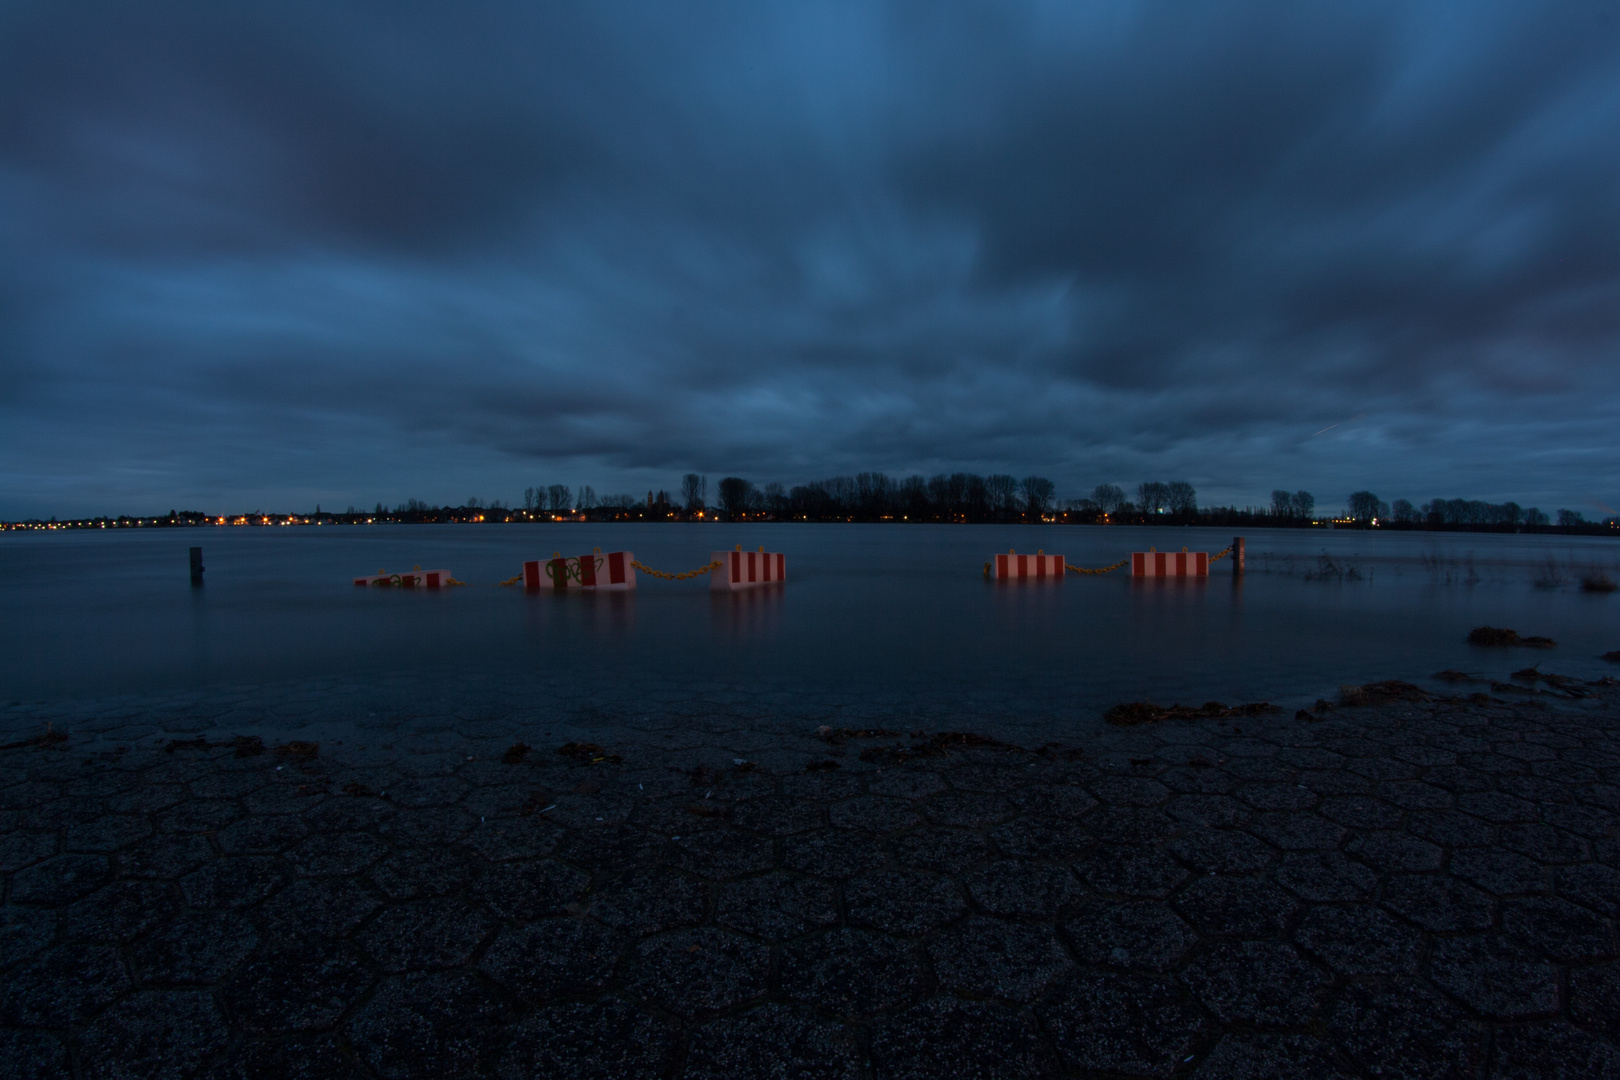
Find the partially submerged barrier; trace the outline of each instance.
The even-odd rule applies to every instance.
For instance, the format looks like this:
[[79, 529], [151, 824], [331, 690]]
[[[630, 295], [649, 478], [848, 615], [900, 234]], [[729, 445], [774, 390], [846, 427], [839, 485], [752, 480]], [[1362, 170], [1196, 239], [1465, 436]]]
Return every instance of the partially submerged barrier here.
[[360, 576], [353, 579], [353, 585], [364, 587], [368, 586], [412, 588], [419, 587], [438, 588], [465, 584], [455, 580], [448, 570], [438, 570], [424, 571], [418, 566], [411, 571], [391, 574], [385, 570], [379, 570], [378, 574]]
[[711, 578], [711, 590], [734, 590], [751, 588], [786, 581], [785, 553], [766, 553], [761, 546], [758, 551], [744, 552], [739, 547], [729, 552], [715, 552], [711, 554], [712, 564], [718, 564]]
[[1061, 555], [1046, 555], [1042, 549], [1034, 555], [1021, 555], [1011, 550], [1005, 554], [997, 554], [987, 565], [989, 576], [995, 579], [1023, 580], [1028, 579], [1049, 579], [1061, 580], [1065, 572], [1065, 558]]
[[635, 559], [631, 552], [621, 551], [602, 554], [598, 548], [593, 554], [566, 558], [557, 553], [549, 560], [531, 560], [523, 563], [521, 581], [526, 589], [550, 588], [554, 589], [585, 588], [614, 591], [625, 591], [636, 589]]
[[1179, 552], [1161, 552], [1151, 549], [1147, 552], [1135, 552], [1131, 554], [1132, 577], [1202, 577], [1208, 575], [1210, 561], [1209, 552], [1189, 552], [1185, 548]]

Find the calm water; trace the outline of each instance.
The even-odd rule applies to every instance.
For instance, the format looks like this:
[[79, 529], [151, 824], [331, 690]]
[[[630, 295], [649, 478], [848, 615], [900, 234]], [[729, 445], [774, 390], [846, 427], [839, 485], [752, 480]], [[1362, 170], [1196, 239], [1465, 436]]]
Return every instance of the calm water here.
[[[1060, 734], [1121, 700], [1309, 702], [1344, 683], [1386, 678], [1421, 679], [1444, 667], [1498, 676], [1539, 659], [1548, 671], [1589, 676], [1616, 671], [1597, 655], [1620, 646], [1620, 594], [1583, 594], [1574, 575], [1596, 565], [1620, 580], [1620, 544], [1583, 538], [1260, 530], [1249, 535], [1250, 574], [1235, 582], [1225, 561], [1206, 582], [1136, 581], [1116, 575], [1025, 585], [986, 583], [980, 567], [995, 551], [1047, 549], [1085, 567], [1112, 563], [1134, 548], [1221, 550], [1232, 539], [1227, 531], [1074, 527], [790, 525], [517, 525], [257, 528], [0, 535], [0, 692], [7, 701], [177, 694], [261, 685], [282, 698], [311, 686], [347, 703], [374, 692], [380, 701], [500, 699], [610, 720], [616, 713], [725, 707], [786, 720], [886, 717], [936, 729], [963, 723]], [[630, 548], [643, 563], [676, 572], [703, 565], [710, 550], [740, 545], [788, 552], [790, 580], [785, 588], [711, 596], [705, 579], [675, 584], [644, 577], [635, 594], [535, 594], [493, 586], [530, 557]], [[447, 568], [474, 587], [435, 592], [354, 589], [352, 575], [415, 565]], [[1468, 629], [1485, 622], [1557, 639], [1550, 653], [1472, 649], [1462, 641]], [[204, 546], [207, 585], [188, 585], [187, 547]], [[1308, 579], [1324, 554], [1360, 578]], [[1565, 584], [1537, 587], [1551, 559]]]

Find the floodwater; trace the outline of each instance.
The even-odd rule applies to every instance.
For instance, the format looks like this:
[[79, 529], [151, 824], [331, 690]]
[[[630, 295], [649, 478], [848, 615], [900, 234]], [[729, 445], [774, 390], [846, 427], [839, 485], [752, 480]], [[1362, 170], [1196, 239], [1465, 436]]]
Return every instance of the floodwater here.
[[[0, 534], [0, 696], [7, 702], [119, 697], [131, 702], [262, 686], [266, 698], [398, 708], [421, 700], [507, 702], [608, 723], [619, 714], [725, 708], [762, 721], [876, 723], [1057, 738], [1097, 725], [1101, 712], [1121, 700], [1309, 703], [1346, 683], [1396, 678], [1420, 681], [1446, 667], [1500, 679], [1526, 665], [1580, 677], [1620, 673], [1599, 655], [1620, 647], [1620, 595], [1583, 592], [1578, 576], [1596, 567], [1620, 581], [1620, 544], [1603, 538], [1260, 529], [1248, 535], [1249, 574], [1235, 579], [1224, 559], [1206, 580], [1133, 580], [1124, 573], [1023, 584], [985, 581], [981, 567], [995, 552], [1048, 550], [1080, 566], [1109, 565], [1133, 550], [1222, 550], [1232, 535], [1209, 529], [1038, 526], [568, 525], [211, 528]], [[633, 594], [529, 592], [495, 585], [532, 557], [629, 549], [647, 566], [684, 572], [735, 545], [787, 553], [788, 583], [747, 593], [711, 593], [706, 579], [675, 583], [643, 576]], [[470, 586], [436, 592], [353, 588], [353, 575], [416, 566], [448, 569]], [[1480, 649], [1464, 643], [1468, 629], [1484, 623], [1556, 639], [1553, 651]], [[189, 585], [187, 548], [204, 547], [206, 585]]]

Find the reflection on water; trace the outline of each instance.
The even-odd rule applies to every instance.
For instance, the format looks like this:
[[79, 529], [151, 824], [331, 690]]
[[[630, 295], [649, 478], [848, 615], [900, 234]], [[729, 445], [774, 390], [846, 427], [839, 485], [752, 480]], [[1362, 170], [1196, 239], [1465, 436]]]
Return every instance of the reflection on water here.
[[[927, 717], [963, 710], [1028, 722], [1088, 720], [1116, 701], [1311, 700], [1346, 682], [1422, 677], [1446, 667], [1504, 675], [1524, 658], [1465, 645], [1467, 629], [1485, 623], [1556, 638], [1561, 647], [1541, 659], [1546, 669], [1587, 677], [1613, 670], [1595, 657], [1620, 645], [1618, 596], [1581, 592], [1576, 573], [1598, 568], [1620, 578], [1620, 547], [1598, 538], [1274, 530], [1249, 536], [1248, 576], [1234, 579], [1225, 560], [1204, 580], [1133, 580], [1120, 574], [1041, 582], [986, 581], [981, 568], [993, 551], [1046, 549], [1080, 566], [1102, 566], [1149, 547], [1219, 551], [1232, 541], [1226, 531], [1073, 527], [786, 525], [541, 526], [260, 529], [0, 535], [0, 690], [11, 700], [158, 693], [228, 684], [431, 685], [437, 693], [500, 695], [575, 710], [636, 701], [715, 703], [810, 713], [864, 708]], [[533, 592], [495, 587], [524, 559], [560, 550], [631, 549], [652, 566], [702, 565], [710, 551], [739, 544], [789, 552], [791, 575], [785, 586], [712, 594], [704, 578], [674, 583], [644, 577], [633, 593]], [[359, 571], [416, 564], [445, 566], [473, 587], [436, 592], [354, 589], [348, 580]], [[189, 587], [187, 546], [205, 546], [207, 585]]]

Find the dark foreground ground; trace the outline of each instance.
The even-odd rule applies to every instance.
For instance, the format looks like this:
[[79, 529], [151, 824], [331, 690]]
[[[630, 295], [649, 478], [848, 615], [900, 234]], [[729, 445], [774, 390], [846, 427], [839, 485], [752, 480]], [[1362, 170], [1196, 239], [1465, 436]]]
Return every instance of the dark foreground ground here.
[[970, 1077], [1620, 1077], [1620, 975], [1614, 923], [1620, 899], [1620, 696], [1500, 695], [1507, 703], [1424, 702], [1293, 717], [1175, 720], [1093, 736], [1077, 749], [936, 748], [911, 736], [798, 738], [740, 763], [651, 744], [609, 746], [623, 761], [565, 757], [550, 743], [503, 763], [510, 735], [399, 754], [393, 746], [275, 747], [212, 732], [200, 742], [69, 740], [0, 751], [0, 865], [5, 885], [0, 959], [0, 1076], [11, 1077]]

